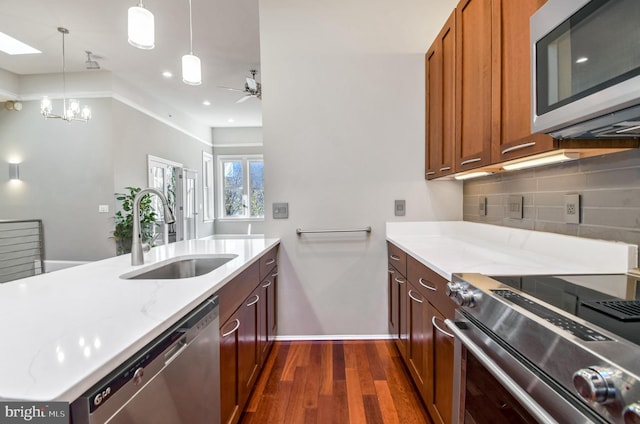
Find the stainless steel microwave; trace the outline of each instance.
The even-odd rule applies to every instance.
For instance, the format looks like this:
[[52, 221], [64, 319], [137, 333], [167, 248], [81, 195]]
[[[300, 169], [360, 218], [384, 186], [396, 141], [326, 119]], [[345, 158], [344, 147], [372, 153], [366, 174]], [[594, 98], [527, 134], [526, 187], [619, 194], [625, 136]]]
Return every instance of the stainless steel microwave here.
[[573, 138], [619, 138], [640, 137], [640, 0], [550, 0], [531, 17], [530, 26], [531, 35], [532, 93], [532, 133], [548, 133], [558, 139]]

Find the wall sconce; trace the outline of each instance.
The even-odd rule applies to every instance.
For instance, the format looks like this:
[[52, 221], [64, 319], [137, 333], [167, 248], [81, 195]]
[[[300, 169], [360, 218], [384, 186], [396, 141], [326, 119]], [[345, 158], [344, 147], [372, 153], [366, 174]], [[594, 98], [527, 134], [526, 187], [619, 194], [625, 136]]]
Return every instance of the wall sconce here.
[[12, 180], [20, 180], [19, 175], [19, 164], [17, 163], [9, 163], [9, 179]]

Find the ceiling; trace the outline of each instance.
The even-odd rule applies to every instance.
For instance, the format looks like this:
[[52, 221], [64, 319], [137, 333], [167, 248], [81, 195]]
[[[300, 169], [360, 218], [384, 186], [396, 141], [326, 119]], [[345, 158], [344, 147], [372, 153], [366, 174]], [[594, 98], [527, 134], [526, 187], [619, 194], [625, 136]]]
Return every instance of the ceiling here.
[[[259, 51], [258, 0], [192, 0], [193, 18], [193, 53], [202, 60], [202, 85], [190, 86], [183, 83], [181, 77], [181, 56], [189, 53], [189, 23], [188, 0], [145, 0], [144, 4], [155, 16], [155, 49], [143, 50], [130, 46], [127, 41], [127, 9], [138, 4], [138, 0], [0, 0], [0, 31], [41, 50], [43, 54], [11, 56], [0, 51], [0, 68], [19, 75], [60, 73], [62, 65], [62, 39], [56, 27], [66, 27], [70, 33], [65, 39], [66, 72], [96, 72], [85, 68], [87, 50], [100, 57], [97, 61], [102, 69], [110, 72], [155, 100], [171, 104], [201, 123], [211, 127], [262, 126], [260, 99], [252, 98], [240, 104], [235, 103], [243, 94], [218, 87], [242, 88], [251, 68], [259, 70], [256, 79], [260, 82]], [[169, 79], [163, 77], [161, 72], [169, 70], [174, 76]], [[203, 100], [211, 101], [211, 106], [203, 106]]]

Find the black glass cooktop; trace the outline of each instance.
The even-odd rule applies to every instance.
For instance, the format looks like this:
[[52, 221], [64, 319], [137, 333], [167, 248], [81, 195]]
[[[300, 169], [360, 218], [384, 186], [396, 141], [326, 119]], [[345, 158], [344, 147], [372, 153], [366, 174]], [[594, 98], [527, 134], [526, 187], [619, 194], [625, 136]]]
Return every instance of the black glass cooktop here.
[[610, 274], [608, 275], [578, 275], [556, 276], [492, 276], [492, 278], [508, 286], [530, 295], [609, 331], [636, 344], [640, 344], [640, 283], [637, 279], [624, 274]]

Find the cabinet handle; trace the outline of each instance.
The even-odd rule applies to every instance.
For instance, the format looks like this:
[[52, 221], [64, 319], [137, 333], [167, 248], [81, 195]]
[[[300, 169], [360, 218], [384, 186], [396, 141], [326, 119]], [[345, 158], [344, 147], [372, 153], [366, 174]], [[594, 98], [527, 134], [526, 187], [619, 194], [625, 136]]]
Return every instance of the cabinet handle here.
[[274, 278], [278, 276], [278, 272], [275, 272], [271, 274], [272, 278]]
[[444, 330], [437, 325], [436, 320], [436, 316], [432, 316], [432, 320], [431, 321], [433, 326], [441, 333], [451, 338], [454, 338], [454, 335]]
[[409, 290], [408, 295], [411, 299], [418, 303], [423, 303], [423, 300], [417, 298], [412, 295], [412, 290]]
[[501, 154], [505, 154], [516, 150], [522, 149], [533, 146], [537, 143], [534, 140], [533, 142], [529, 142], [514, 146], [502, 150]]
[[269, 260], [264, 264], [266, 265], [270, 265], [274, 263], [275, 263], [275, 258], [273, 258]]
[[255, 295], [256, 299], [255, 300], [251, 302], [246, 304], [246, 307], [249, 307], [255, 304], [259, 301], [259, 296], [257, 295]]
[[434, 171], [428, 171], [430, 172], [426, 172], [425, 175], [427, 176], [436, 174], [436, 172]]
[[440, 172], [442, 172], [446, 171], [451, 170], [451, 168], [449, 165], [448, 167], [444, 167], [440, 168]]
[[400, 261], [400, 257], [396, 255], [392, 255], [394, 254], [390, 255], [390, 259], [391, 259], [395, 261]]
[[269, 280], [266, 280], [266, 283], [261, 286], [264, 288], [270, 287], [269, 286], [273, 283]]
[[232, 334], [237, 331], [240, 325], [240, 320], [236, 319], [235, 320], [236, 323], [233, 329], [228, 332], [222, 334], [222, 337], [226, 337]]
[[482, 159], [478, 157], [478, 158], [469, 159], [464, 161], [462, 161], [460, 165], [463, 166], [472, 163], [478, 162], [482, 160]]
[[421, 277], [419, 279], [419, 284], [428, 289], [429, 290], [434, 291], [438, 290], [436, 288], [431, 286], [427, 284], [426, 284], [425, 280]]
[[406, 281], [401, 279], [397, 277], [393, 279], [395, 280], [395, 281], [400, 284], [404, 284], [405, 282]]
[[396, 273], [395, 272], [394, 270], [390, 268], [389, 270], [388, 268], [388, 273], [392, 275]]

